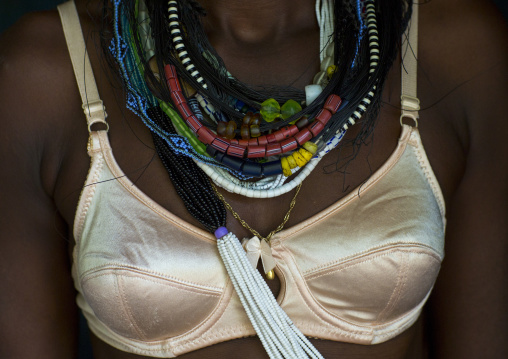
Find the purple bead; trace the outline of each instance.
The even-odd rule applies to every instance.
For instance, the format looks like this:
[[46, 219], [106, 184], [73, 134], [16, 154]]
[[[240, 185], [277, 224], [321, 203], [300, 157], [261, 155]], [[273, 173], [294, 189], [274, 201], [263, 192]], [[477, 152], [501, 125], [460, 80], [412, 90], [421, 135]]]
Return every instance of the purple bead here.
[[229, 233], [228, 229], [225, 227], [220, 227], [215, 231], [215, 235], [217, 239], [219, 239], [223, 237]]

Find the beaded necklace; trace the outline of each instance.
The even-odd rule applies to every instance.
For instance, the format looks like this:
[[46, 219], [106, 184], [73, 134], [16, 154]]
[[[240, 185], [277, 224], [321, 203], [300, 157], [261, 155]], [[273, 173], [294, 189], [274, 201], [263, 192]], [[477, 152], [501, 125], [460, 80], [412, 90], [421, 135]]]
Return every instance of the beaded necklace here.
[[[185, 102], [185, 98], [179, 85], [175, 69], [170, 65], [166, 65], [166, 76], [172, 99], [182, 116], [201, 141], [210, 146], [207, 152], [213, 156], [216, 160], [236, 170], [241, 170], [244, 174], [255, 177], [281, 174], [283, 165], [279, 166], [276, 161], [265, 165], [253, 162], [238, 161], [230, 157], [243, 157], [245, 153], [247, 158], [256, 158], [277, 155], [294, 150], [311, 138], [319, 135], [330, 118], [340, 107], [341, 99], [335, 95], [330, 95], [323, 109], [318, 114], [315, 121], [308, 127], [298, 132], [298, 127], [294, 125], [284, 128], [268, 135], [248, 141], [219, 137], [207, 128], [202, 126], [199, 121], [192, 113]], [[168, 1], [169, 23], [173, 43], [179, 57], [186, 69], [204, 89], [208, 88], [203, 78], [190, 59], [183, 43], [179, 26], [177, 5], [176, 1]], [[303, 152], [303, 156], [298, 152], [287, 159], [293, 163], [297, 162], [304, 164], [310, 160], [309, 152]], [[361, 104], [355, 113], [358, 119], [366, 109], [365, 104]], [[375, 57], [371, 55], [371, 73], [377, 63]], [[368, 17], [369, 24], [374, 24], [373, 33], [375, 30], [375, 17]], [[354, 124], [354, 116], [344, 126], [344, 130], [350, 125]], [[379, 45], [375, 40], [371, 42], [371, 48], [375, 48]], [[285, 175], [289, 176], [293, 173], [286, 167]], [[235, 122], [229, 121], [229, 126]], [[329, 103], [333, 105], [327, 107]], [[282, 143], [277, 143], [283, 139]]]
[[[323, 358], [305, 336], [299, 331], [280, 307], [262, 277], [249, 261], [237, 237], [224, 227], [225, 223], [224, 207], [218, 206], [220, 199], [209, 197], [210, 192], [203, 183], [204, 178], [200, 171], [194, 172], [193, 163], [189, 162], [178, 169], [184, 176], [199, 178], [197, 182], [192, 181], [193, 185], [202, 186], [204, 190], [203, 198], [199, 195], [192, 198], [189, 194], [193, 188], [176, 188], [185, 203], [189, 212], [210, 230], [215, 229], [219, 253], [247, 315], [270, 358]], [[167, 145], [166, 150], [157, 149], [161, 158], [184, 152], [177, 142], [166, 139], [179, 138], [164, 117], [164, 112], [150, 106], [152, 99], [144, 99], [132, 84], [125, 66], [128, 46], [122, 39], [118, 31], [119, 8], [120, 0], [114, 0], [115, 14], [115, 41], [111, 49], [120, 64], [121, 72], [128, 86], [129, 100], [133, 103], [132, 108], [146, 117], [140, 116], [154, 134], [154, 141], [159, 145]], [[190, 109], [192, 105], [185, 100], [174, 68], [166, 67], [166, 77], [171, 93], [171, 97], [175, 106], [185, 122], [202, 139], [208, 135], [207, 152], [218, 151], [225, 157], [230, 146], [239, 144], [230, 143], [226, 150], [216, 143], [216, 147], [210, 146], [219, 139], [215, 134], [204, 126]], [[312, 171], [311, 167], [316, 165], [325, 153], [336, 146], [348, 126], [353, 124], [359, 119], [370, 103], [376, 87], [374, 86], [345, 124], [330, 141], [319, 148], [319, 154], [310, 160], [296, 178], [307, 172]], [[319, 117], [314, 126], [323, 126], [322, 131], [332, 116], [328, 115], [337, 112], [339, 105], [337, 99], [333, 96], [326, 105], [333, 109], [323, 108], [324, 117]], [[369, 25], [369, 43], [378, 37], [375, 27], [375, 14], [373, 0], [368, 0], [367, 19], [371, 21]], [[208, 164], [218, 165], [225, 170], [234, 171], [234, 169], [220, 161], [193, 154], [192, 158], [204, 167]], [[182, 177], [174, 172], [180, 159], [174, 158], [164, 163], [172, 179]], [[375, 48], [371, 48], [370, 74], [374, 72], [379, 58], [376, 54]], [[205, 215], [196, 208], [195, 203], [206, 204]], [[193, 147], [188, 145], [187, 152], [194, 152]], [[276, 193], [285, 185], [275, 188]], [[240, 166], [242, 174], [245, 165]], [[192, 70], [191, 75], [199, 76]], [[174, 112], [172, 106], [166, 107]], [[213, 152], [214, 157], [220, 155]]]
[[[219, 137], [206, 127], [202, 126], [197, 117], [193, 115], [186, 103], [174, 67], [166, 65], [166, 77], [173, 101], [182, 117], [203, 143], [207, 144], [207, 152], [219, 162], [225, 164], [230, 168], [241, 171], [247, 175], [256, 177], [263, 176], [267, 177], [277, 175], [282, 172], [288, 177], [305, 165], [316, 152], [310, 152], [303, 148], [280, 160], [266, 163], [247, 162], [238, 159], [246, 154], [246, 158], [254, 158], [277, 155], [294, 150], [300, 145], [304, 145], [310, 138], [315, 137], [322, 131], [331, 117], [340, 107], [341, 99], [335, 95], [330, 95], [326, 102], [324, 107], [318, 114], [315, 121], [308, 127], [298, 132], [298, 127], [294, 125], [289, 126], [272, 133], [268, 136], [264, 136], [248, 141]], [[317, 164], [316, 161], [312, 166], [308, 166], [308, 170], [303, 172], [296, 178], [296, 182], [284, 185], [280, 178], [276, 178], [276, 185], [266, 193], [265, 183], [259, 188], [249, 185], [239, 184], [221, 171], [213, 169], [206, 165], [199, 165], [212, 179], [215, 183], [229, 191], [252, 197], [270, 197], [280, 195], [287, 192], [295, 187], [303, 181]], [[181, 31], [179, 27], [177, 5], [176, 1], [169, 1], [168, 6], [171, 34], [180, 59], [190, 73], [202, 85], [204, 80], [189, 58], [181, 37]], [[348, 126], [354, 124], [366, 110], [371, 101], [374, 89], [364, 98], [342, 129], [327, 143], [325, 149], [319, 153], [319, 159], [338, 144]], [[369, 30], [369, 45], [371, 53], [370, 73], [374, 72], [378, 59], [378, 52], [377, 33], [374, 7], [372, 3], [367, 3], [367, 26]], [[327, 62], [322, 67], [330, 67], [330, 56], [326, 56]], [[326, 50], [328, 55], [331, 47], [329, 44]]]
[[[233, 159], [242, 157], [255, 158], [273, 156], [295, 150], [299, 145], [303, 145], [310, 139], [319, 135], [333, 115], [337, 112], [342, 102], [340, 97], [332, 94], [328, 98], [323, 108], [315, 117], [315, 121], [299, 131], [296, 125], [287, 126], [266, 136], [262, 136], [251, 141], [241, 140], [236, 140], [220, 137], [201, 124], [188, 105], [181, 88], [175, 68], [171, 65], [166, 65], [165, 70], [166, 77], [172, 100], [181, 116], [200, 141], [207, 145], [207, 152], [212, 155], [215, 159], [231, 168], [256, 177], [277, 175], [283, 172], [283, 167], [281, 161], [275, 161], [264, 164]], [[310, 159], [303, 161], [305, 165]]]
[[[298, 145], [302, 145], [312, 136], [316, 137], [323, 130], [335, 109], [331, 112], [324, 109], [316, 116], [317, 120], [293, 137], [298, 127], [294, 125], [288, 126], [269, 135], [270, 144], [265, 136], [248, 141], [242, 140], [232, 140], [229, 144], [227, 139], [215, 137], [212, 132], [195, 121], [196, 117], [192, 117], [187, 121], [190, 116], [189, 106], [182, 106], [178, 101], [185, 99], [182, 93], [176, 101], [178, 110], [186, 120], [189, 127], [196, 132], [201, 130], [201, 140], [208, 144], [207, 153], [216, 159], [214, 166], [218, 164], [224, 164], [233, 172], [241, 171], [245, 177], [275, 176], [271, 184], [245, 185], [252, 182], [240, 182], [240, 186], [254, 188], [263, 190], [270, 187], [275, 188], [284, 185], [279, 175], [282, 171], [285, 176], [289, 176], [299, 170], [314, 154], [302, 148], [285, 158], [263, 164], [251, 161], [239, 161], [237, 157], [242, 157], [245, 152], [247, 157], [254, 158], [277, 155], [295, 150]], [[190, 73], [200, 83], [204, 83], [204, 80], [192, 63], [184, 46], [179, 28], [176, 1], [169, 1], [169, 22], [173, 43], [180, 59]], [[359, 118], [370, 102], [370, 98], [365, 98], [338, 134], [326, 144], [326, 150], [320, 152], [321, 156], [330, 150], [329, 145], [333, 143], [337, 144], [339, 139], [343, 137], [343, 132]], [[226, 183], [226, 189], [238, 193], [245, 192], [235, 187], [239, 184], [229, 175], [224, 176], [225, 171], [215, 168], [211, 168], [215, 178], [219, 175], [222, 180], [216, 180], [217, 184], [222, 186]], [[333, 47], [329, 43], [325, 51], [326, 55], [322, 70], [330, 64]], [[171, 94], [179, 93], [181, 89], [175, 84]], [[303, 180], [311, 171], [307, 171], [297, 179]], [[283, 191], [270, 191], [269, 198], [275, 193], [286, 193]], [[145, 27], [149, 25], [145, 18], [141, 18]], [[146, 14], [146, 9], [144, 8], [139, 11], [140, 15]], [[283, 144], [276, 143], [279, 139], [284, 139]], [[150, 44], [154, 41], [144, 41], [143, 44]], [[200, 96], [201, 103], [207, 100]], [[187, 130], [187, 136], [191, 139], [196, 138], [189, 135]], [[147, 54], [154, 54], [148, 48]], [[295, 186], [285, 186], [290, 190]], [[341, 100], [337, 96], [339, 107]], [[174, 103], [176, 96], [172, 96]], [[264, 194], [256, 197], [265, 197]], [[378, 45], [374, 42], [373, 47]], [[319, 7], [319, 2], [315, 5]], [[308, 166], [312, 168], [316, 166]]]

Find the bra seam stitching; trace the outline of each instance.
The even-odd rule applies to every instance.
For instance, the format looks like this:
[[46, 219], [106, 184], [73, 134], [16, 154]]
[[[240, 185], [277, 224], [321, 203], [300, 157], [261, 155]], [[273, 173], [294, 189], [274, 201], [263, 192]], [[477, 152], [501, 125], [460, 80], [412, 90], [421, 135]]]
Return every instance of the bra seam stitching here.
[[392, 249], [403, 251], [406, 247], [408, 251], [410, 247], [418, 247], [422, 249], [426, 249], [433, 253], [425, 253], [431, 256], [437, 256], [439, 263], [442, 259], [442, 258], [437, 251], [433, 248], [427, 245], [419, 243], [399, 243], [395, 242], [379, 246], [368, 249], [351, 255], [338, 260], [326, 263], [314, 268], [304, 272], [304, 277], [312, 276], [321, 271], [326, 270], [334, 266], [340, 265], [347, 262], [363, 256], [369, 255], [370, 252], [383, 252]]
[[[374, 328], [376, 327], [383, 326], [403, 320], [409, 318], [409, 321], [411, 321], [410, 315], [414, 312], [421, 312], [421, 308], [416, 311], [414, 307], [410, 312], [406, 313], [396, 320], [393, 320], [388, 323], [381, 324], [377, 324], [367, 325], [371, 328], [365, 329], [370, 332], [371, 340], [372, 341], [377, 337], [381, 337], [390, 336], [394, 332], [398, 331], [398, 328], [391, 329], [378, 334], [375, 332], [379, 329]], [[321, 303], [314, 299], [318, 307], [328, 315], [342, 322], [348, 323], [353, 326], [362, 326], [353, 322], [350, 322], [345, 319], [330, 312], [325, 308], [321, 304]], [[324, 319], [319, 318], [328, 324], [333, 327], [333, 331], [330, 331], [331, 334], [337, 331], [337, 328], [337, 327], [330, 324]], [[405, 264], [405, 273], [404, 277], [406, 277], [409, 270], [409, 266]], [[418, 305], [427, 298], [430, 292], [426, 296]], [[308, 327], [309, 328], [316, 327], [316, 324]], [[357, 334], [357, 336], [362, 335], [367, 336], [367, 334]], [[297, 323], [306, 323], [299, 320], [299, 322], [294, 322]], [[350, 331], [348, 332], [359, 333], [354, 331]], [[406, 325], [407, 320], [405, 320], [404, 325]], [[338, 331], [342, 331], [342, 329], [338, 329]], [[394, 291], [398, 289], [395, 287]], [[436, 259], [433, 255], [432, 258]], [[354, 337], [349, 335], [345, 336]], [[404, 262], [407, 263], [407, 260]], [[319, 325], [317, 328], [319, 329]]]
[[[404, 325], [406, 328], [413, 324], [407, 324], [412, 321], [414, 323], [421, 312], [423, 307], [428, 299], [431, 291], [429, 291], [425, 297], [417, 306], [401, 317], [397, 320], [392, 320], [379, 326], [382, 328], [376, 329], [377, 333], [374, 335], [379, 338], [387, 337], [391, 336], [393, 332], [399, 331], [399, 328], [397, 327], [391, 329], [387, 329], [387, 327], [401, 320], [409, 318], [409, 320], [404, 320]], [[418, 313], [418, 315], [413, 321], [412, 318], [414, 317], [413, 313]]]
[[129, 320], [133, 326], [138, 335], [145, 340], [147, 340], [147, 338], [146, 334], [138, 325], [131, 311], [130, 305], [128, 303], [125, 293], [124, 286], [122, 282], [123, 277], [119, 276], [121, 277], [116, 276], [116, 281], [117, 279], [119, 293], [121, 297], [124, 309]]
[[[352, 268], [358, 265], [370, 262], [381, 257], [384, 257], [390, 255], [390, 253], [381, 253], [377, 255], [355, 263], [349, 266], [346, 266], [342, 268], [334, 270], [326, 271], [323, 272], [325, 273], [320, 273], [319, 275], [311, 276], [311, 278], [305, 277], [305, 280], [313, 280], [329, 274], [331, 273], [335, 273], [340, 272], [344, 270]], [[422, 254], [429, 254], [424, 252], [411, 251], [402, 251], [404, 252]], [[432, 258], [440, 265], [440, 261], [435, 258], [434, 256], [430, 255], [428, 256]]]
[[[215, 334], [207, 337], [207, 338], [212, 339], [219, 338], [221, 334], [226, 333], [228, 334], [232, 332], [241, 331], [243, 330], [248, 331], [253, 331], [253, 328], [248, 325], [243, 324], [239, 324], [232, 327], [224, 328], [218, 330], [218, 334]], [[202, 342], [207, 343], [208, 341], [206, 338], [200, 337], [198, 338], [197, 338], [193, 341], [185, 341], [184, 343], [180, 344], [176, 344], [174, 347], [175, 351], [179, 349], [180, 350], [184, 350], [186, 349], [197, 341], [198, 342]], [[229, 328], [234, 328], [232, 329]], [[251, 336], [253, 335], [248, 335]]]
[[227, 290], [230, 281], [229, 280], [224, 291], [220, 297], [218, 302], [214, 309], [209, 313], [206, 319], [196, 326], [188, 331], [174, 338], [172, 344], [176, 352], [179, 347], [186, 346], [191, 342], [195, 340], [199, 340], [205, 333], [209, 332], [218, 321], [222, 318], [225, 313], [230, 302], [231, 301], [232, 295], [229, 296], [229, 301], [225, 304], [225, 308], [221, 314], [219, 315], [219, 319], [214, 323], [207, 329], [196, 338], [194, 340], [186, 338], [197, 333], [200, 327], [204, 326], [207, 322], [212, 320], [213, 313], [217, 311], [221, 304], [225, 299], [224, 299], [228, 290]]
[[[319, 322], [324, 323], [327, 328], [331, 331], [335, 331], [346, 332], [346, 336], [355, 337], [363, 336], [368, 337], [372, 337], [373, 333], [371, 329], [367, 329], [368, 334], [361, 330], [349, 330], [347, 331], [334, 325], [320, 315], [309, 305], [308, 301], [300, 288], [300, 284], [295, 286], [304, 304], [313, 315], [317, 318]], [[292, 261], [294, 266], [302, 279], [302, 285], [306, 288], [306, 292], [307, 292], [312, 301], [312, 304], [317, 306], [320, 310], [325, 312], [328, 315], [342, 322], [350, 325], [357, 326], [356, 324], [350, 323], [346, 320], [338, 317], [334, 315], [328, 311], [317, 301], [312, 293], [309, 289], [306, 281], [298, 266], [296, 265], [296, 261], [290, 251], [287, 251]], [[293, 273], [290, 274], [294, 277]]]
[[[331, 324], [327, 322], [323, 319], [320, 320], [324, 321], [329, 327], [318, 326], [314, 324], [310, 325], [306, 325], [305, 321], [300, 321], [294, 322], [297, 326], [311, 330], [315, 330], [317, 328], [318, 331], [327, 332], [331, 334], [335, 334], [339, 333], [341, 336], [355, 339], [368, 340], [372, 340], [374, 334], [372, 329], [366, 329], [364, 333], [359, 331], [349, 330], [345, 330]], [[347, 323], [348, 322], [340, 318], [336, 318], [339, 320]], [[348, 323], [348, 324], [357, 326], [356, 324]]]
[[[96, 192], [96, 186], [102, 172], [104, 163], [104, 156], [100, 153], [93, 155], [85, 182], [84, 183], [77, 206], [77, 213], [74, 219], [74, 237], [77, 244], [81, 239], [85, 220], [89, 209]], [[90, 182], [87, 181], [90, 177]]]
[[374, 325], [379, 325], [379, 322], [385, 320], [389, 315], [393, 308], [399, 300], [401, 293], [403, 289], [407, 272], [408, 266], [407, 260], [406, 256], [400, 255], [402, 262], [401, 269], [399, 269], [399, 273], [396, 284], [391, 296], [384, 309], [379, 313], [377, 317], [373, 322]]
[[421, 169], [427, 181], [431, 188], [433, 195], [435, 199], [438, 204], [439, 209], [442, 219], [444, 225], [445, 223], [446, 213], [446, 209], [441, 188], [437, 182], [437, 179], [433, 171], [423, 146], [422, 142], [421, 137], [418, 132], [417, 145], [415, 148], [416, 156]]
[[[131, 272], [136, 272], [136, 268], [125, 266], [112, 267], [109, 265], [103, 265], [105, 266], [92, 268], [81, 274], [80, 275], [81, 281], [85, 282], [91, 279], [97, 278], [103, 276], [110, 274], [108, 273], [97, 273], [109, 270], [118, 271], [116, 270], [126, 271], [129, 269], [135, 269]], [[166, 280], [169, 282], [174, 282], [181, 285], [187, 285], [188, 287], [192, 287], [199, 291], [216, 292], [219, 297], [224, 292], [223, 288], [212, 289], [212, 287], [208, 288], [196, 283], [190, 282], [179, 281], [178, 279], [174, 278], [156, 276], [152, 276], [145, 272], [140, 271], [139, 274], [145, 274], [154, 278], [159, 278], [162, 280]], [[125, 277], [127, 276], [123, 274], [119, 274], [115, 273], [115, 276], [120, 276]], [[86, 276], [91, 276], [88, 278], [83, 278]], [[96, 271], [95, 275], [91, 274]], [[187, 289], [187, 291], [193, 291], [188, 289]], [[144, 279], [139, 277], [137, 278]]]

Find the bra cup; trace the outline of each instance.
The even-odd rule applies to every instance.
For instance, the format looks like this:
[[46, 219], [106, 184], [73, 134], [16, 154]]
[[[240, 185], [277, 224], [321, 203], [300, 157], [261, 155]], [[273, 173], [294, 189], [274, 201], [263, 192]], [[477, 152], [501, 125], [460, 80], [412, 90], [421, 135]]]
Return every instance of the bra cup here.
[[163, 340], [181, 335], [199, 326], [213, 311], [217, 306], [220, 300], [222, 292], [159, 277], [146, 273], [142, 273], [122, 268], [106, 268], [88, 274], [82, 279], [81, 284], [86, 301], [92, 309], [97, 318], [111, 330], [117, 334], [130, 339], [152, 341]]
[[332, 317], [344, 320], [357, 325], [380, 326], [399, 319], [410, 313], [425, 300], [432, 288], [440, 268], [440, 258], [436, 253], [427, 247], [419, 246], [392, 246], [366, 255], [362, 255], [332, 266], [307, 276], [304, 279], [317, 304]]
[[[443, 256], [445, 220], [440, 198], [433, 189], [436, 183], [425, 168], [417, 133], [404, 127], [397, 149], [386, 163], [359, 190], [355, 190], [338, 202], [303, 222], [276, 234], [271, 241], [272, 253], [277, 265], [276, 271], [281, 281], [281, 289], [278, 301], [296, 326], [307, 336], [359, 344], [373, 344], [386, 341], [396, 336], [414, 323], [433, 284]], [[92, 166], [76, 215], [73, 274], [79, 294], [78, 301], [93, 333], [102, 340], [118, 349], [152, 357], [171, 357], [227, 340], [253, 335], [254, 331], [230, 284], [212, 235], [177, 218], [145, 195], [122, 174], [112, 155], [106, 134], [99, 135], [101, 152], [92, 153], [97, 166]], [[416, 137], [407, 148], [409, 137]]]

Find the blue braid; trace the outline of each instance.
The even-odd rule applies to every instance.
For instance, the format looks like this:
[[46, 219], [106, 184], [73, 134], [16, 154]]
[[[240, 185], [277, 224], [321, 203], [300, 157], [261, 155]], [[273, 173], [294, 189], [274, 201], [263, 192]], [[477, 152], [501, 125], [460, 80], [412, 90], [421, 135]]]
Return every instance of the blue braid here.
[[120, 22], [123, 34], [127, 39], [131, 34], [127, 25], [127, 19], [120, 6], [121, 0], [114, 0], [114, 37], [111, 42], [109, 50], [114, 57], [119, 66], [121, 75], [126, 85], [127, 101], [126, 107], [138, 116], [149, 129], [163, 139], [177, 154], [186, 156], [207, 164], [221, 168], [230, 172], [241, 179], [247, 179], [252, 177], [246, 176], [239, 172], [231, 169], [212, 158], [198, 153], [184, 136], [168, 133], [152, 121], [146, 112], [148, 108], [152, 107], [158, 104], [157, 100], [151, 93], [147, 87], [136, 63], [136, 59], [134, 55], [133, 50], [120, 34]]

